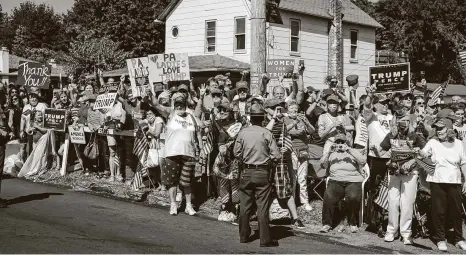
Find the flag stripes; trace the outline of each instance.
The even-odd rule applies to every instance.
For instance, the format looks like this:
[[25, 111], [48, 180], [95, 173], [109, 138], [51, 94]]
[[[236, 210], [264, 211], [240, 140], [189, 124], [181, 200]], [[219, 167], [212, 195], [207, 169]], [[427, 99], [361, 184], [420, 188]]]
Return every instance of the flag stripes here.
[[138, 158], [138, 162], [135, 175], [132, 182], [132, 186], [133, 190], [138, 190], [143, 184], [143, 177], [148, 176], [147, 168], [143, 166], [146, 160], [149, 148], [149, 142], [146, 136], [144, 134], [144, 136], [135, 138], [133, 149], [133, 154]]
[[213, 149], [213, 133], [214, 132], [210, 131], [206, 134], [206, 140], [204, 142], [203, 147], [203, 151], [204, 155], [207, 155], [211, 153]]
[[380, 185], [380, 189], [377, 197], [374, 201], [375, 203], [381, 207], [386, 210], [388, 210], [388, 198], [389, 194], [388, 181], [389, 176], [387, 173], [384, 179], [381, 183]]
[[292, 142], [291, 137], [288, 133], [287, 129], [285, 125], [285, 123], [283, 123], [282, 131], [280, 135], [279, 141], [282, 145], [282, 147], [284, 147], [291, 151], [293, 150], [293, 146]]
[[430, 98], [428, 102], [428, 105], [435, 105], [436, 101], [444, 95], [446, 88], [446, 86], [442, 85], [441, 85], [435, 89], [432, 93]]

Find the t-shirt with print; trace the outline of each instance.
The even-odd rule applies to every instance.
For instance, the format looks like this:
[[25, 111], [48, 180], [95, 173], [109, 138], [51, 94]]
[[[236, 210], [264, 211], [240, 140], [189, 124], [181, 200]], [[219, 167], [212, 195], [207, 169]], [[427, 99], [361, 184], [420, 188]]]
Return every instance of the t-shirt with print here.
[[196, 157], [196, 128], [200, 124], [193, 121], [197, 121], [194, 116], [188, 113], [184, 117], [177, 115], [179, 114], [172, 113], [167, 124], [166, 138], [165, 143], [165, 157], [180, 156], [187, 156], [192, 158]]
[[458, 133], [458, 139], [463, 141], [464, 144], [466, 141], [466, 125], [464, 125], [460, 127], [458, 126], [454, 126], [454, 128]]
[[[318, 122], [318, 133], [321, 138], [325, 142], [330, 139], [334, 137], [338, 132], [335, 128], [323, 137], [323, 132], [328, 129], [332, 126], [336, 126], [336, 123], [343, 123], [344, 126], [347, 126], [352, 125], [351, 121], [348, 116], [340, 114], [334, 117], [330, 113], [327, 113], [320, 115]], [[352, 138], [350, 134], [347, 134], [348, 140], [352, 142]]]
[[[385, 137], [389, 134], [391, 130], [390, 125], [393, 119], [393, 115], [389, 114], [381, 114], [374, 112], [371, 110], [364, 109], [363, 114], [366, 121], [367, 129], [368, 130], [369, 148], [373, 145], [379, 146]], [[372, 157], [376, 157], [375, 153], [370, 149], [368, 155]], [[386, 154], [381, 158], [388, 158], [391, 156]]]
[[391, 150], [391, 160], [398, 163], [402, 164], [414, 158], [416, 154], [414, 153], [413, 148], [418, 147], [416, 148], [422, 149], [426, 144], [424, 139], [414, 132], [409, 134], [404, 137], [400, 135], [395, 136], [390, 132], [383, 140], [380, 145], [381, 148], [386, 151]]

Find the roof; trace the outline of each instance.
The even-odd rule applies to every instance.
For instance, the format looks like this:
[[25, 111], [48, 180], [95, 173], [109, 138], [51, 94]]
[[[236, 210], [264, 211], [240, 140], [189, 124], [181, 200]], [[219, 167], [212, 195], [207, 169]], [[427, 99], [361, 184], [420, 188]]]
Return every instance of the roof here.
[[[209, 55], [189, 56], [190, 72], [207, 72], [212, 71], [221, 72], [226, 71], [239, 72], [250, 69], [250, 64], [246, 63], [223, 56], [216, 54], [218, 55]], [[103, 72], [103, 77], [117, 77], [123, 75], [128, 75], [128, 70], [127, 67]], [[89, 75], [86, 77], [90, 78], [94, 77], [94, 75]]]
[[[330, 0], [281, 0], [279, 6], [280, 9], [316, 16], [329, 19], [333, 19], [329, 12], [330, 6]], [[358, 24], [378, 28], [382, 28], [384, 27], [380, 24], [368, 14], [358, 7], [353, 3], [349, 0], [342, 0], [343, 11], [343, 22]]]
[[[329, 0], [279, 0], [278, 9], [286, 10], [310, 15], [328, 19], [332, 19], [332, 16], [329, 14], [330, 2]], [[368, 14], [362, 10], [349, 0], [342, 0], [344, 18], [343, 16], [343, 22], [352, 23], [371, 27], [380, 28], [384, 27], [380, 24]], [[158, 15], [157, 19], [161, 21], [165, 21], [166, 19], [182, 0], [172, 0], [166, 8]]]
[[13, 54], [9, 54], [9, 68], [12, 69], [18, 69], [19, 65], [20, 60], [21, 61], [36, 62], [36, 61], [31, 60], [21, 57], [17, 56]]
[[[444, 95], [447, 96], [455, 96], [453, 95], [462, 96], [466, 96], [466, 86], [461, 84], [449, 84], [446, 89]], [[429, 91], [433, 91], [442, 84], [436, 83], [427, 83], [427, 88]], [[418, 88], [415, 88], [423, 91], [423, 89], [420, 84], [417, 84], [416, 87]]]

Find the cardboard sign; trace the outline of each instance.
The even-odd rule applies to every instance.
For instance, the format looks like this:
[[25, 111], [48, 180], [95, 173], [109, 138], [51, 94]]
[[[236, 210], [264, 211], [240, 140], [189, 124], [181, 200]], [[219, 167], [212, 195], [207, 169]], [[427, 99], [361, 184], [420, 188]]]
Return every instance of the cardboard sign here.
[[283, 76], [285, 78], [292, 78], [294, 68], [295, 64], [295, 60], [289, 59], [270, 59], [272, 60], [267, 60], [267, 64], [266, 68], [270, 79], [278, 79]]
[[149, 57], [140, 57], [142, 58], [127, 59], [127, 65], [129, 73], [129, 77], [131, 84], [133, 95], [133, 97], [146, 97], [146, 90], [149, 88], [153, 95], [155, 95], [153, 84], [154, 81], [150, 80], [149, 69]]
[[95, 103], [93, 108], [94, 110], [105, 109], [109, 109], [113, 108], [117, 95], [117, 93], [107, 93], [99, 95], [98, 95]]
[[49, 129], [51, 129], [57, 131], [65, 131], [67, 111], [63, 109], [58, 109], [46, 108], [44, 114], [44, 128]]
[[71, 140], [71, 143], [76, 144], [86, 144], [84, 128], [83, 126], [69, 126], [68, 128], [70, 140]]
[[401, 64], [396, 64], [379, 66], [369, 67], [370, 84], [376, 84], [376, 93], [384, 93], [402, 91], [410, 91], [411, 88], [410, 83], [410, 63], [403, 63]]
[[50, 78], [52, 66], [38, 63], [24, 61], [20, 61], [18, 68], [18, 75], [16, 85], [19, 85], [27, 87], [35, 87], [43, 89], [48, 89], [49, 87], [51, 78]]
[[108, 84], [105, 84], [99, 88], [99, 94], [102, 94], [110, 92], [111, 93], [116, 93], [118, 91], [120, 84], [116, 82]]
[[169, 53], [165, 54], [156, 54], [148, 56], [149, 60], [149, 64], [151, 80], [153, 82], [180, 81], [185, 80], [190, 80], [189, 61], [187, 53]]

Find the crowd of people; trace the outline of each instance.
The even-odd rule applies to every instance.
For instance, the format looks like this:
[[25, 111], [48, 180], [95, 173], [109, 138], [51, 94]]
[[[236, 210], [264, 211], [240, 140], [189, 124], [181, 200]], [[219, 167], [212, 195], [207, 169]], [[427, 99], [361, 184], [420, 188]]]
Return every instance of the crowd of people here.
[[[117, 82], [112, 78], [78, 85], [73, 82], [54, 91], [50, 102], [46, 93], [37, 88], [26, 89], [11, 84], [1, 89], [0, 100], [2, 111], [1, 135], [4, 159], [4, 146], [8, 141], [19, 139], [21, 145], [21, 161], [25, 162], [43, 136], [50, 132], [42, 126], [45, 108], [66, 109], [69, 114], [68, 123], [73, 126], [84, 126], [90, 130], [86, 135], [86, 141], [95, 145], [95, 154], [86, 149], [90, 145], [74, 145], [75, 156], [83, 161], [84, 174], [126, 184], [138, 190], [144, 185], [137, 176], [149, 177], [157, 189], [168, 191], [171, 203], [169, 214], [177, 216], [179, 208], [177, 201], [184, 200], [186, 214], [196, 215], [193, 202], [194, 185], [198, 179], [207, 176], [212, 179], [216, 193], [222, 203], [218, 220], [237, 222], [240, 211], [245, 211], [239, 205], [243, 189], [240, 181], [243, 169], [259, 168], [271, 164], [272, 158], [279, 159], [274, 164], [267, 180], [272, 183], [273, 189], [267, 189], [283, 208], [289, 211], [294, 228], [304, 228], [297, 209], [300, 205], [307, 211], [312, 211], [309, 195], [309, 172], [319, 167], [326, 171], [327, 186], [323, 198], [322, 225], [321, 232], [330, 232], [335, 226], [335, 218], [340, 202], [344, 200], [350, 232], [357, 232], [362, 220], [369, 225], [368, 230], [376, 232], [383, 228], [385, 242], [391, 242], [400, 236], [405, 245], [412, 245], [412, 224], [417, 195], [420, 189], [427, 190], [431, 198], [429, 233], [440, 250], [446, 251], [446, 232], [453, 230], [455, 245], [466, 251], [462, 233], [462, 194], [466, 193], [465, 117], [466, 101], [456, 96], [449, 105], [439, 101], [435, 102], [425, 95], [414, 95], [410, 93], [375, 94], [375, 85], [366, 87], [368, 92], [351, 105], [334, 80], [329, 80], [329, 89], [321, 90], [303, 84], [303, 65], [294, 73], [289, 89], [277, 84], [269, 95], [250, 95], [246, 72], [242, 80], [233, 85], [228, 75], [216, 75], [197, 87], [190, 81], [153, 94], [148, 88], [144, 97], [133, 96], [133, 89], [124, 75]], [[94, 110], [94, 105], [101, 87], [118, 84], [118, 95], [113, 107], [106, 111]], [[60, 168], [64, 147], [65, 134], [57, 132], [55, 141], [54, 168]], [[271, 151], [256, 152], [246, 141], [253, 141], [259, 136], [270, 142]], [[265, 213], [267, 218], [270, 203], [257, 198], [255, 207], [249, 206], [245, 214]], [[117, 135], [120, 130], [137, 130], [136, 135]], [[366, 216], [363, 220], [359, 218], [360, 207], [365, 207]], [[249, 128], [258, 125], [270, 131], [271, 137], [260, 129]], [[96, 135], [100, 128], [117, 132]], [[383, 225], [384, 212], [388, 212], [388, 223]], [[260, 225], [268, 224], [268, 219], [260, 217]], [[265, 75], [262, 81], [264, 87], [269, 80]], [[159, 160], [151, 160], [155, 152]], [[264, 117], [258, 122], [257, 114]]]

